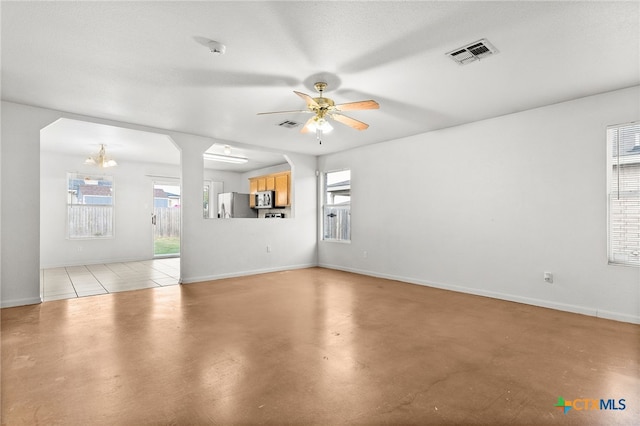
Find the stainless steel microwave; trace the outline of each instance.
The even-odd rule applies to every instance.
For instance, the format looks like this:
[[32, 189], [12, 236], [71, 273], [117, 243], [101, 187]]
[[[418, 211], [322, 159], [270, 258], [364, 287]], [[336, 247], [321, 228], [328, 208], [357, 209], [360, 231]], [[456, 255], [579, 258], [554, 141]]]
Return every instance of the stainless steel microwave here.
[[259, 209], [262, 208], [273, 208], [275, 201], [275, 191], [261, 191], [256, 193], [255, 207]]

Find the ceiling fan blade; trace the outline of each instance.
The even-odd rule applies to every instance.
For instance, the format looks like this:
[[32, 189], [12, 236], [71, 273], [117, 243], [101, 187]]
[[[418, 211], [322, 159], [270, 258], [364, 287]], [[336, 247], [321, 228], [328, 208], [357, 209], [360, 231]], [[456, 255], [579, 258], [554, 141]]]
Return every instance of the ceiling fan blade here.
[[334, 120], [349, 126], [358, 130], [363, 130], [368, 129], [369, 125], [365, 123], [347, 116], [340, 114], [335, 113], [331, 115]]
[[296, 91], [293, 92], [296, 94], [304, 100], [309, 108], [313, 108], [314, 107], [318, 108], [319, 106], [317, 102], [310, 96], [304, 93]]
[[336, 110], [339, 111], [364, 110], [373, 109], [379, 109], [379, 105], [376, 101], [372, 100], [367, 100], [361, 101], [340, 104], [335, 106]]
[[316, 117], [317, 116], [313, 116], [304, 124], [300, 132], [303, 133], [309, 133], [310, 131], [308, 127], [308, 125], [312, 122], [313, 122]]
[[291, 110], [289, 111], [283, 111], [265, 112], [257, 113], [257, 115], [277, 114], [290, 113], [308, 113], [312, 111], [306, 110]]

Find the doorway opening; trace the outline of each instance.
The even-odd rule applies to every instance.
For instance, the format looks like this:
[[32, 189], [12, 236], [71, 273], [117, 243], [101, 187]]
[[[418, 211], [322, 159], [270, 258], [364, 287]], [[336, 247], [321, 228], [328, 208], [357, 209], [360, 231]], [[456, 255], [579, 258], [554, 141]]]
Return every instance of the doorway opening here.
[[[165, 214], [158, 214], [151, 194], [156, 182], [170, 185], [164, 189], [164, 206], [173, 208], [173, 215], [180, 215], [181, 162], [179, 149], [168, 135], [135, 129], [65, 118], [61, 118], [40, 130], [40, 298], [45, 301], [78, 297], [178, 284], [180, 279], [180, 219], [169, 229], [165, 231]], [[154, 230], [149, 224], [153, 214], [162, 229], [160, 236], [174, 237], [177, 241], [169, 241], [154, 254], [153, 240]], [[95, 162], [96, 156], [103, 148], [114, 164]]]
[[178, 257], [180, 254], [180, 219], [181, 215], [180, 208], [181, 197], [180, 186], [178, 182], [153, 182], [153, 209], [151, 222], [153, 229], [153, 254], [154, 258], [165, 257]]

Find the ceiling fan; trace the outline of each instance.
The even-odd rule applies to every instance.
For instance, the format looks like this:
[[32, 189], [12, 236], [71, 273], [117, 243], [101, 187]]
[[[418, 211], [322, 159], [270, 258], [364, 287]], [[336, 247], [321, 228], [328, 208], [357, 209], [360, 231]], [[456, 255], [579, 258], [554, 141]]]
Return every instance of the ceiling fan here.
[[312, 113], [315, 115], [309, 119], [302, 128], [301, 133], [307, 133], [315, 130], [318, 141], [322, 143], [322, 135], [331, 131], [333, 128], [327, 119], [331, 119], [361, 131], [366, 129], [370, 126], [363, 122], [342, 114], [343, 111], [348, 111], [374, 109], [379, 109], [379, 104], [373, 100], [368, 100], [339, 104], [336, 105], [332, 99], [324, 97], [323, 93], [327, 86], [326, 82], [315, 82], [314, 87], [320, 96], [314, 98], [302, 92], [295, 91], [293, 92], [303, 99], [307, 106], [307, 110], [282, 111], [258, 113], [258, 115], [285, 113]]

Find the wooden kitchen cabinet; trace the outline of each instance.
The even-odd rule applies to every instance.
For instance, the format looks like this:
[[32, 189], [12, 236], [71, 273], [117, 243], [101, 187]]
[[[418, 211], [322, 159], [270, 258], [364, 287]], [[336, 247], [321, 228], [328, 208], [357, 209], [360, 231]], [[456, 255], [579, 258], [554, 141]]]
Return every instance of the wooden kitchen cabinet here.
[[[275, 191], [275, 207], [289, 207], [291, 202], [290, 195], [290, 180], [291, 173], [288, 171], [264, 176], [253, 177], [249, 179], [250, 194], [253, 195], [257, 192], [262, 191]], [[250, 197], [250, 203], [251, 207], [255, 207], [255, 197]]]
[[258, 191], [263, 191], [267, 190], [266, 185], [266, 178], [264, 177], [259, 177], [261, 178], [257, 178], [257, 185]]
[[249, 186], [250, 198], [249, 196], [250, 202], [250, 206], [251, 208], [255, 208], [255, 194], [258, 190], [258, 183], [257, 179], [250, 179]]
[[278, 190], [276, 188], [275, 177], [274, 175], [270, 175], [265, 177], [265, 190], [270, 191], [268, 190], [274, 191]]
[[275, 205], [279, 207], [284, 207], [290, 205], [289, 196], [290, 189], [289, 188], [289, 181], [290, 173], [275, 175], [275, 186], [276, 196]]

